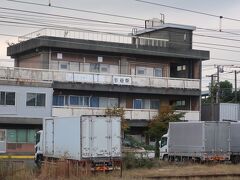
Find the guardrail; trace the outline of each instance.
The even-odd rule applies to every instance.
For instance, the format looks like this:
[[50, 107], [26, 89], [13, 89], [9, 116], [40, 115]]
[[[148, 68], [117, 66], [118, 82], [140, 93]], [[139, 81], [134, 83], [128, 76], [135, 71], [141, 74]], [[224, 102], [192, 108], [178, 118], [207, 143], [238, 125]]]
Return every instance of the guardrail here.
[[[53, 116], [65, 117], [72, 116], [91, 115], [105, 115], [106, 109], [106, 108], [87, 107], [83, 107], [63, 106], [53, 106], [52, 113]], [[125, 119], [134, 120], [151, 120], [155, 116], [158, 114], [158, 110], [148, 109], [132, 109], [124, 108], [125, 112]], [[200, 112], [198, 111], [177, 110], [176, 112], [184, 112], [185, 114], [182, 120], [195, 121], [199, 121], [200, 117]]]
[[113, 74], [109, 74], [86, 72], [59, 71], [55, 70], [41, 69], [16, 68], [6, 67], [0, 67], [0, 79], [9, 80], [27, 81], [38, 82], [72, 82], [76, 83], [78, 82], [83, 83], [98, 84], [119, 85], [143, 87], [164, 88], [169, 88], [192, 89], [200, 89], [200, 79], [191, 79], [173, 78], [163, 77], [141, 76], [133, 75]]

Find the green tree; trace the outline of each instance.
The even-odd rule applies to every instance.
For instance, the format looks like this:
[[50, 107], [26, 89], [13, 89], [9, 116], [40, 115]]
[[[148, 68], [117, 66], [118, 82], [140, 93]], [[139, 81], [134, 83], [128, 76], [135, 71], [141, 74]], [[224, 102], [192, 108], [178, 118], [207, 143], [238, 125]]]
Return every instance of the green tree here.
[[169, 122], [175, 122], [180, 121], [181, 118], [185, 116], [183, 115], [186, 113], [179, 113], [174, 111], [169, 107], [165, 107], [160, 109], [158, 115], [154, 116], [152, 120], [149, 123], [149, 128], [147, 132], [151, 137], [155, 138], [156, 142], [155, 147], [155, 156], [158, 157], [159, 157], [159, 142], [162, 136], [167, 133]]
[[123, 108], [119, 108], [115, 107], [114, 108], [110, 108], [106, 109], [105, 114], [106, 115], [113, 116], [117, 116], [121, 117], [121, 125], [122, 133], [124, 133], [128, 128], [128, 124], [126, 119], [125, 118], [125, 112]]
[[[234, 100], [234, 98], [232, 90], [233, 86], [232, 83], [226, 80], [224, 81], [220, 81], [219, 84], [219, 96], [220, 102], [224, 102], [222, 103], [229, 102], [233, 102]], [[216, 102], [217, 92], [218, 86], [216, 82], [212, 87], [210, 84], [209, 89], [210, 94], [209, 97], [207, 99], [203, 99], [202, 102], [205, 103], [211, 103], [211, 98], [215, 99], [214, 100], [214, 104]]]
[[224, 80], [226, 81], [222, 81], [219, 83], [220, 87], [220, 94], [219, 92], [220, 98], [220, 102], [230, 102], [232, 101], [234, 97], [232, 91], [232, 83], [228, 82], [230, 81]]

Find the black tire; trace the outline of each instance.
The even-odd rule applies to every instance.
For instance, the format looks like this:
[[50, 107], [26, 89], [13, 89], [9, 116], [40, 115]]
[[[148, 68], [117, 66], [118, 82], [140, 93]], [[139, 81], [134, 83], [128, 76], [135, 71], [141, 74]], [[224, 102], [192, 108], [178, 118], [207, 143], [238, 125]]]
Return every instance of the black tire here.
[[168, 162], [169, 160], [169, 159], [168, 155], [164, 155], [163, 157], [163, 161]]
[[37, 157], [35, 161], [36, 164], [38, 168], [41, 168], [42, 163], [43, 159], [42, 155], [37, 155]]

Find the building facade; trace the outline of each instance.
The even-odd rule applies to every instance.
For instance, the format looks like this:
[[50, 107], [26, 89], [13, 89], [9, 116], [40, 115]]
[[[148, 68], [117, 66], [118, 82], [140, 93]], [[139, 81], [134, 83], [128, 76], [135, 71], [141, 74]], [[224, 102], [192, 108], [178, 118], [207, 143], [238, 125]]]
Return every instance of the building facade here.
[[15, 154], [33, 154], [34, 150], [35, 140], [35, 135], [36, 131], [42, 129], [42, 118], [51, 116], [52, 112], [52, 98], [53, 90], [50, 84], [46, 83], [33, 83], [17, 81], [13, 79], [0, 80], [0, 153]]
[[205, 51], [192, 49], [192, 32], [196, 27], [172, 24], [161, 24], [160, 26], [147, 28], [138, 31], [136, 30], [130, 35], [111, 34], [85, 31], [81, 32], [54, 30], [43, 30], [29, 35], [34, 38], [23, 37], [20, 43], [8, 47], [8, 55], [15, 59], [15, 67], [6, 69], [11, 77], [3, 77], [6, 78], [16, 78], [15, 76], [23, 80], [27, 80], [39, 82], [48, 82], [52, 84], [53, 91], [52, 112], [52, 116], [79, 116], [84, 114], [89, 115], [104, 115], [107, 108], [120, 107], [124, 108], [125, 112], [125, 117], [128, 121], [130, 128], [128, 132], [141, 141], [145, 141], [144, 133], [149, 121], [159, 112], [157, 111], [165, 106], [172, 106], [175, 110], [186, 113], [183, 120], [196, 121], [200, 120], [201, 71], [201, 65], [203, 60], [209, 59], [209, 52]]

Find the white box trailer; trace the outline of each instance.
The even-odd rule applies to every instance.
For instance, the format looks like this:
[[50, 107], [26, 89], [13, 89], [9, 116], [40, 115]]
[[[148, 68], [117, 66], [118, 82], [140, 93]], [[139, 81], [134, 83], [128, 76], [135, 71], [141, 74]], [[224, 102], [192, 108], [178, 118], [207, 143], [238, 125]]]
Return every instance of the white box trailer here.
[[234, 163], [240, 163], [240, 122], [236, 123], [231, 123], [231, 144], [230, 142], [231, 146], [230, 146], [231, 148], [231, 161]]
[[63, 158], [67, 159], [80, 161], [87, 160], [99, 161], [103, 160], [116, 159], [120, 160], [122, 155], [121, 150], [121, 118], [116, 116], [89, 116], [85, 116], [77, 117], [63, 117], [45, 118], [43, 121], [43, 130], [39, 132], [37, 136], [36, 155], [36, 162], [38, 157], [42, 160], [44, 158], [53, 158], [58, 159]]
[[230, 159], [230, 122], [175, 122], [169, 124], [168, 139], [168, 158], [191, 158], [199, 160], [222, 160], [222, 161]]

